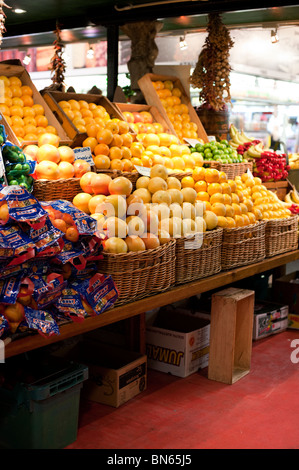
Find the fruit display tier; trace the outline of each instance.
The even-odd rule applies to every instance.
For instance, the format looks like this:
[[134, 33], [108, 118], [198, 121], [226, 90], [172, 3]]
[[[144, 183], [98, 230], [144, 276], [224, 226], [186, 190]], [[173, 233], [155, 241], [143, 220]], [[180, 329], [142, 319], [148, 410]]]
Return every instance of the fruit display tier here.
[[[54, 335], [48, 338], [42, 336], [37, 334], [11, 341], [10, 339], [5, 340], [5, 354], [7, 358], [73, 337], [129, 318], [134, 323], [136, 318], [140, 333], [139, 340], [140, 351], [145, 352], [145, 346], [143, 333], [145, 319], [144, 314], [147, 310], [158, 308], [167, 304], [185, 299], [195, 295], [228, 285], [251, 276], [284, 266], [286, 264], [299, 259], [299, 250], [291, 252], [282, 254], [250, 265], [219, 273], [209, 277], [177, 286], [167, 291], [137, 301], [133, 301], [121, 306], [114, 307], [98, 316], [88, 317], [83, 323], [75, 323], [71, 322], [62, 326], [59, 336]], [[138, 338], [134, 337], [135, 343]]]

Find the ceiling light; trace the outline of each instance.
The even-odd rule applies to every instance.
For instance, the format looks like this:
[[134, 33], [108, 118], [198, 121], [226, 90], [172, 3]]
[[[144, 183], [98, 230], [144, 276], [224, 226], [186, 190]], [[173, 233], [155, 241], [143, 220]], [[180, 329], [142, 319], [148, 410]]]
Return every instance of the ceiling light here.
[[29, 65], [31, 61], [31, 55], [27, 52], [23, 60], [23, 62], [25, 65]]
[[94, 49], [91, 47], [90, 47], [86, 54], [88, 59], [93, 59], [94, 57]]
[[185, 39], [185, 35], [184, 37], [180, 37], [180, 43], [179, 43], [181, 51], [182, 50], [184, 50], [188, 48], [188, 45]]
[[273, 30], [271, 30], [271, 42], [273, 43], [277, 43], [279, 40], [277, 29]]
[[20, 9], [21, 8], [16, 8], [12, 10], [13, 12], [17, 14], [21, 14], [26, 13], [26, 10]]

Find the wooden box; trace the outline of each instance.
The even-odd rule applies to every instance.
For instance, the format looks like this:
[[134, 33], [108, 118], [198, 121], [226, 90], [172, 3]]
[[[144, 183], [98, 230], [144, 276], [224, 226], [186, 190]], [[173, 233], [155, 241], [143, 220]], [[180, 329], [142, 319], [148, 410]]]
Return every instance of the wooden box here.
[[139, 112], [144, 111], [148, 112], [152, 115], [153, 119], [153, 122], [157, 122], [163, 125], [164, 132], [171, 134], [173, 133], [168, 124], [158, 110], [156, 106], [144, 105], [140, 104], [122, 103], [113, 103], [114, 105], [121, 113], [126, 112]]
[[71, 141], [71, 146], [74, 147], [81, 146], [82, 142], [87, 138], [87, 132], [80, 132], [63, 110], [59, 105], [59, 101], [67, 101], [73, 99], [78, 101], [80, 100], [84, 100], [90, 103], [103, 106], [109, 114], [111, 118], [116, 118], [126, 121], [120, 110], [115, 107], [108, 99], [102, 95], [85, 94], [62, 92], [46, 92], [48, 91], [42, 93], [45, 101], [48, 105]]
[[210, 334], [210, 346], [208, 376], [209, 379], [221, 382], [228, 384], [232, 384], [250, 372], [250, 368], [252, 347], [253, 321], [254, 309], [254, 291], [234, 288], [227, 288], [212, 295], [211, 319]]
[[270, 182], [266, 182], [262, 183], [267, 189], [271, 191], [276, 193], [276, 194], [279, 199], [284, 201], [286, 195], [291, 188], [289, 182], [285, 180], [281, 180], [283, 181]]
[[168, 125], [170, 129], [173, 134], [177, 135], [170, 120], [169, 119], [165, 110], [151, 81], [156, 81], [160, 80], [163, 81], [170, 80], [174, 83], [174, 87], [179, 88], [182, 94], [181, 97], [181, 102], [187, 105], [191, 121], [197, 124], [197, 132], [198, 138], [203, 140], [205, 143], [209, 143], [208, 137], [204, 128], [195, 110], [192, 105], [188, 96], [181, 82], [178, 78], [173, 76], [153, 74], [149, 73], [144, 75], [143, 77], [138, 80], [138, 84], [142, 92], [147, 103], [152, 106], [156, 106], [158, 110]]
[[[36, 88], [31, 79], [26, 69], [21, 65], [16, 65], [5, 63], [0, 63], [0, 76], [4, 76], [9, 77], [15, 76], [20, 79], [23, 85], [27, 85], [32, 89], [33, 93], [33, 97], [34, 103], [42, 105], [45, 111], [45, 115], [48, 120], [48, 124], [56, 129], [58, 134], [60, 138], [60, 143], [63, 145], [69, 145], [71, 141], [57, 119], [52, 112], [50, 108]], [[24, 147], [29, 144], [37, 144], [37, 141], [24, 141], [20, 142], [7, 122], [2, 115], [2, 121], [5, 127], [6, 132], [8, 136], [8, 140], [14, 143], [20, 147]]]

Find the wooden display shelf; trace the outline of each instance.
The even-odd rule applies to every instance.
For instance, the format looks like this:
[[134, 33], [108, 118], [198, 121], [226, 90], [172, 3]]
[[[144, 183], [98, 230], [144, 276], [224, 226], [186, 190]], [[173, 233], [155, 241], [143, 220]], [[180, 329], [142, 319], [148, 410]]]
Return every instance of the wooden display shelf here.
[[60, 327], [60, 334], [46, 338], [38, 334], [15, 340], [5, 345], [5, 358], [13, 356], [73, 337], [116, 322], [142, 314], [147, 311], [205, 292], [221, 287], [269, 270], [277, 268], [291, 262], [299, 259], [299, 250], [295, 250], [262, 261], [257, 263], [242, 267], [229, 271], [221, 272], [215, 275], [175, 287], [160, 294], [155, 295], [108, 310], [100, 315], [86, 318], [83, 323], [68, 323]]

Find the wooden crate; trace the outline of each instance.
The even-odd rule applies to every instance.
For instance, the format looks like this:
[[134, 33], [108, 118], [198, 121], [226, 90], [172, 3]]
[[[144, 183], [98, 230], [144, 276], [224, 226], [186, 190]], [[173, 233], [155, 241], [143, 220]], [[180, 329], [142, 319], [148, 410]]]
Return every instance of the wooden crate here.
[[207, 144], [209, 140], [205, 130], [195, 110], [192, 105], [188, 96], [181, 82], [177, 77], [165, 75], [161, 75], [148, 73], [138, 80], [138, 84], [142, 92], [147, 103], [152, 106], [156, 106], [158, 110], [167, 123], [173, 134], [177, 135], [170, 120], [169, 119], [165, 110], [160, 100], [152, 83], [152, 81], [156, 81], [160, 80], [162, 81], [171, 80], [174, 84], [175, 87], [180, 89], [182, 93], [181, 100], [182, 103], [187, 105], [189, 112], [190, 117], [192, 122], [196, 123], [198, 128], [197, 132], [198, 138], [203, 140]]
[[[90, 103], [103, 106], [109, 114], [111, 118], [117, 118], [126, 121], [120, 110], [110, 102], [107, 98], [102, 95], [85, 94], [64, 92], [52, 92], [45, 91], [42, 94], [45, 101], [48, 105], [71, 141], [71, 146], [74, 147], [81, 146], [83, 141], [87, 138], [87, 132], [80, 132], [63, 110], [59, 105], [59, 101], [67, 101], [73, 99], [78, 101], [80, 100], [84, 100]], [[131, 133], [135, 132], [131, 129]]]
[[262, 183], [267, 189], [271, 191], [276, 193], [276, 194], [279, 199], [284, 201], [286, 195], [291, 188], [290, 185], [289, 181], [283, 180], [282, 181], [272, 182], [266, 182]]
[[245, 375], [249, 373], [251, 360], [254, 305], [254, 291], [234, 288], [228, 288], [212, 295], [211, 319], [210, 330], [210, 343], [208, 373], [209, 379], [229, 384], [233, 384]]
[[[57, 119], [52, 112], [50, 108], [46, 102], [36, 88], [31, 79], [26, 69], [21, 65], [16, 65], [5, 63], [0, 63], [0, 76], [4, 76], [9, 77], [15, 76], [19, 78], [23, 85], [27, 85], [32, 89], [33, 93], [33, 97], [34, 103], [42, 105], [45, 111], [45, 115], [48, 120], [48, 124], [56, 129], [58, 134], [60, 138], [60, 143], [63, 145], [69, 145], [71, 141]], [[7, 122], [3, 117], [2, 121], [5, 127], [6, 132], [10, 141], [14, 143], [20, 147], [24, 147], [29, 144], [37, 144], [37, 141], [26, 141], [20, 142]]]
[[168, 124], [158, 110], [156, 106], [144, 105], [140, 104], [122, 103], [117, 103], [113, 103], [113, 105], [122, 113], [127, 111], [130, 112], [139, 112], [144, 111], [148, 112], [152, 115], [153, 119], [153, 121], [162, 124], [164, 131], [165, 132], [171, 134], [173, 133]]

